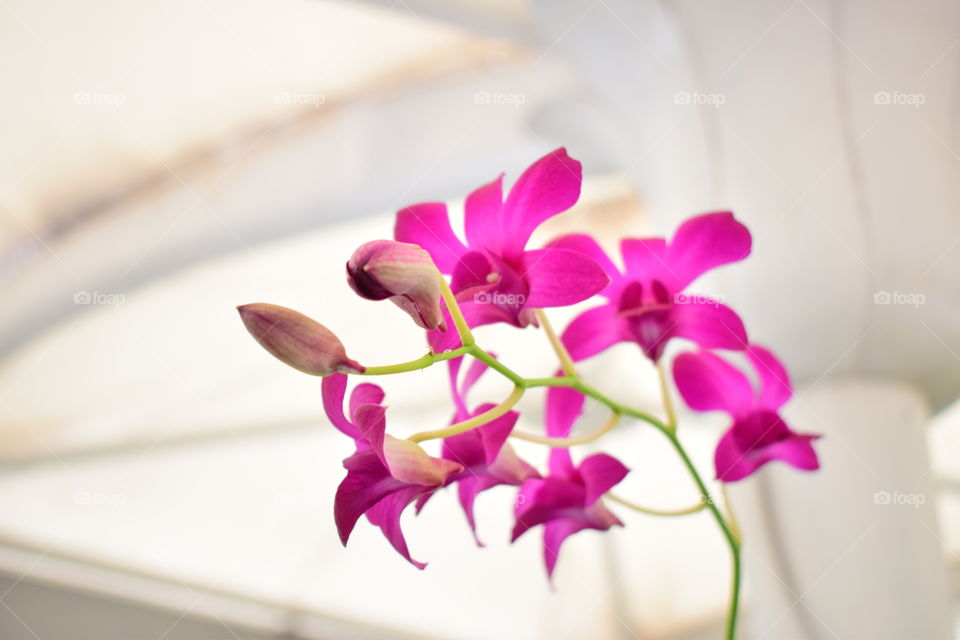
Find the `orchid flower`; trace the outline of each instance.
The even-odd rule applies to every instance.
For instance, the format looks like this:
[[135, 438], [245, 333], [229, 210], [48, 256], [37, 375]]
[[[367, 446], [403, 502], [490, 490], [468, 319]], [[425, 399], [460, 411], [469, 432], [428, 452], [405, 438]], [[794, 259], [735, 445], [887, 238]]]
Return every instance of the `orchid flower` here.
[[[539, 473], [519, 457], [507, 440], [519, 416], [519, 412], [511, 411], [504, 415], [478, 428], [444, 439], [441, 457], [463, 465], [463, 470], [448, 477], [448, 484], [457, 483], [459, 500], [478, 546], [484, 546], [477, 536], [474, 509], [475, 498], [483, 491], [501, 485], [519, 485], [529, 478], [539, 477]], [[459, 382], [462, 357], [449, 361], [450, 382], [456, 410], [451, 423], [459, 422], [483, 413], [495, 405], [488, 403], [482, 404], [472, 411], [468, 410], [467, 394], [488, 367], [482, 361], [474, 361]], [[432, 494], [426, 494], [417, 502], [418, 512]]]
[[770, 351], [755, 345], [747, 348], [745, 353], [760, 382], [756, 391], [742, 372], [711, 352], [683, 353], [674, 360], [674, 378], [678, 389], [685, 402], [696, 411], [722, 410], [729, 414], [734, 422], [719, 441], [715, 454], [716, 478], [726, 482], [734, 482], [747, 477], [769, 462], [780, 460], [802, 470], [815, 470], [820, 467], [812, 442], [820, 436], [793, 432], [780, 415], [779, 410], [793, 394], [787, 371]]
[[610, 278], [610, 283], [602, 293], [608, 303], [584, 312], [575, 318], [563, 333], [562, 340], [575, 361], [588, 358], [620, 342], [636, 342], [650, 360], [659, 361], [668, 341], [674, 337], [687, 338], [706, 348], [742, 349], [748, 341], [742, 321], [732, 310], [713, 299], [683, 294], [684, 289], [702, 274], [718, 266], [743, 260], [751, 251], [751, 233], [729, 212], [716, 212], [695, 217], [682, 223], [669, 243], [663, 238], [623, 239], [620, 248], [625, 269], [622, 273], [591, 236], [579, 234], [563, 235], [548, 246], [555, 248], [579, 251], [599, 264]]
[[[586, 529], [603, 531], [623, 524], [601, 501], [602, 496], [625, 477], [630, 470], [609, 454], [594, 454], [583, 459], [579, 465], [574, 465], [569, 450], [565, 448], [553, 448], [550, 453], [548, 465], [550, 473], [544, 478], [530, 479], [524, 482], [519, 493], [515, 513], [516, 521], [512, 534], [513, 542], [534, 526], [544, 525], [544, 558], [548, 576], [552, 577], [562, 544], [570, 535]], [[567, 437], [575, 420], [581, 414], [585, 397], [579, 392], [568, 388], [554, 387], [548, 390], [546, 413], [547, 436]]]
[[345, 375], [339, 374], [325, 378], [322, 385], [323, 402], [328, 418], [338, 430], [354, 439], [357, 452], [342, 462], [348, 473], [337, 489], [334, 508], [336, 524], [341, 541], [345, 546], [359, 517], [365, 513], [370, 522], [379, 527], [396, 550], [417, 568], [424, 569], [425, 564], [412, 559], [400, 526], [400, 518], [407, 505], [445, 485], [451, 475], [463, 470], [462, 465], [445, 459], [430, 457], [419, 445], [407, 440], [401, 440], [386, 434], [385, 408], [382, 404], [384, 394], [379, 386], [367, 383], [358, 385], [352, 392], [349, 405], [350, 420], [343, 413], [343, 403], [347, 384]]
[[[450, 285], [470, 327], [500, 322], [522, 327], [536, 323], [533, 311], [539, 308], [571, 305], [593, 296], [605, 287], [609, 279], [595, 262], [581, 253], [563, 248], [525, 249], [531, 234], [544, 221], [570, 208], [579, 199], [582, 177], [581, 165], [561, 148], [548, 154], [529, 167], [518, 179], [504, 199], [502, 193], [503, 173], [496, 180], [470, 193], [465, 202], [465, 245], [453, 232], [444, 203], [427, 203], [411, 206], [398, 212], [395, 227], [395, 240], [417, 244], [429, 252], [441, 272], [451, 277]], [[436, 352], [455, 346], [456, 336], [433, 330], [429, 339]]]

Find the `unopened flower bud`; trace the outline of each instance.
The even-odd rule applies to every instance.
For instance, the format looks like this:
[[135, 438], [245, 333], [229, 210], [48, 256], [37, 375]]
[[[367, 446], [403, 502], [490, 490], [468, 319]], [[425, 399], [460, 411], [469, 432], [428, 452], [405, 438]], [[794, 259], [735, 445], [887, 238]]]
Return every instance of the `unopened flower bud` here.
[[366, 368], [347, 357], [344, 347], [335, 334], [316, 321], [292, 309], [265, 303], [254, 303], [238, 307], [241, 318], [248, 331], [267, 351], [286, 364], [308, 374], [324, 376], [334, 373], [362, 373]]
[[372, 300], [380, 300], [388, 298], [411, 316], [418, 326], [430, 330], [439, 328], [445, 330], [444, 318], [440, 307], [441, 287], [441, 276], [429, 253], [418, 245], [384, 240], [377, 240], [366, 243], [357, 249], [347, 264], [348, 283], [359, 296]]

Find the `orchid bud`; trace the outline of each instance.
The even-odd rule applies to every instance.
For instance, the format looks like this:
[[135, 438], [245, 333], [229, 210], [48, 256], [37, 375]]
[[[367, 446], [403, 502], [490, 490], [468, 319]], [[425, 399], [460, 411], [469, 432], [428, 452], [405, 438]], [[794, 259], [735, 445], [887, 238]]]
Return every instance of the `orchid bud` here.
[[254, 303], [238, 307], [241, 318], [250, 334], [271, 354], [289, 366], [312, 375], [325, 376], [334, 373], [362, 373], [366, 368], [347, 357], [344, 347], [335, 334], [314, 320], [292, 309], [265, 303]]
[[349, 285], [361, 297], [372, 300], [390, 299], [413, 318], [417, 325], [427, 330], [446, 329], [443, 314], [440, 307], [442, 277], [428, 252], [418, 245], [384, 240], [375, 240], [360, 246], [354, 253], [346, 265]]

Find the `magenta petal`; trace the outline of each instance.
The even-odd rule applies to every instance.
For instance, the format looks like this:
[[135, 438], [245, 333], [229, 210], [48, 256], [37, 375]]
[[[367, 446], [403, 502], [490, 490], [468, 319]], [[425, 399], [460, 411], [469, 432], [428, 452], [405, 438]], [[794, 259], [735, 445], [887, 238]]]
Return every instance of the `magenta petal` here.
[[582, 511], [584, 504], [584, 489], [582, 485], [570, 480], [549, 477], [544, 479], [532, 479], [523, 483], [519, 494], [515, 512], [516, 520], [511, 539], [515, 540], [521, 535], [531, 528], [567, 514]]
[[746, 350], [747, 355], [757, 372], [760, 383], [760, 389], [758, 403], [761, 407], [771, 410], [778, 409], [789, 400], [792, 395], [792, 388], [789, 376], [785, 368], [771, 352], [761, 347], [753, 345]]
[[605, 305], [585, 311], [578, 316], [567, 326], [562, 335], [562, 340], [574, 361], [579, 361], [597, 354], [620, 342], [631, 339], [628, 325], [618, 313], [616, 307], [612, 305]]
[[417, 244], [428, 252], [439, 269], [444, 273], [451, 273], [460, 257], [467, 249], [451, 229], [445, 203], [423, 203], [406, 208], [398, 212], [395, 223], [394, 236], [397, 241]]
[[570, 536], [588, 527], [588, 523], [582, 520], [564, 518], [545, 523], [543, 543], [544, 547], [544, 557], [548, 578], [552, 577], [559, 555], [560, 549], [564, 541]]
[[422, 493], [423, 489], [415, 487], [408, 487], [386, 497], [367, 511], [367, 518], [373, 524], [379, 527], [397, 552], [419, 569], [423, 570], [427, 564], [414, 560], [410, 555], [400, 524], [400, 519], [403, 511], [416, 497]]
[[609, 490], [620, 482], [629, 473], [629, 469], [618, 460], [607, 454], [594, 454], [582, 460], [578, 468], [585, 487], [585, 505], [590, 506], [603, 496]]
[[566, 437], [570, 434], [573, 424], [582, 413], [586, 396], [580, 392], [568, 387], [553, 386], [548, 388], [547, 393], [545, 413], [546, 432], [549, 437]]
[[676, 357], [673, 364], [674, 379], [679, 392], [688, 406], [697, 411], [723, 410], [735, 416], [740, 416], [750, 411], [754, 403], [754, 392], [748, 379], [737, 369], [712, 353], [705, 351], [694, 353], [683, 353]]
[[675, 285], [679, 280], [679, 275], [673, 271], [667, 260], [667, 245], [664, 238], [648, 238], [640, 239], [626, 238], [621, 241], [620, 248], [625, 267], [625, 273], [628, 279], [634, 279], [644, 281], [659, 280], [672, 291], [679, 290]]
[[565, 149], [561, 148], [548, 154], [529, 167], [517, 180], [511, 189], [504, 204], [503, 223], [504, 238], [510, 243], [504, 246], [505, 255], [516, 257], [523, 249], [532, 232], [547, 219], [570, 208], [579, 198], [582, 179], [582, 168], [580, 163], [568, 156]]
[[384, 442], [386, 437], [386, 421], [385, 416], [386, 408], [380, 405], [362, 404], [356, 408], [353, 416], [354, 422], [359, 433], [357, 440], [357, 445], [360, 449], [368, 447], [380, 458], [384, 465], [388, 465], [384, 450]]
[[334, 504], [334, 516], [341, 541], [345, 546], [357, 520], [361, 515], [386, 496], [409, 486], [393, 478], [377, 455], [372, 451], [367, 450], [357, 453], [343, 461], [343, 465], [347, 470], [347, 475], [337, 488]]
[[593, 237], [586, 234], [569, 234], [560, 237], [548, 244], [548, 248], [569, 250], [581, 253], [593, 260], [605, 272], [612, 282], [616, 282], [622, 279], [622, 275], [617, 267]]
[[357, 410], [361, 405], [368, 404], [378, 405], [382, 404], [384, 397], [384, 392], [378, 385], [370, 383], [361, 383], [355, 387], [351, 394], [350, 403], [350, 413], [353, 417]]
[[324, 378], [321, 384], [324, 409], [331, 423], [341, 432], [355, 439], [360, 435], [356, 426], [347, 420], [343, 412], [343, 404], [347, 383], [347, 376], [343, 374], [334, 374]]
[[717, 478], [725, 482], [732, 482], [740, 480], [750, 475], [760, 466], [736, 446], [731, 428], [726, 432], [717, 445], [714, 458]]
[[811, 471], [819, 468], [819, 460], [811, 442], [819, 436], [794, 433], [779, 442], [766, 447], [763, 453], [764, 462], [770, 460], [781, 460], [798, 469]]
[[673, 326], [670, 332], [671, 336], [686, 338], [705, 348], [740, 350], [745, 348], [748, 340], [745, 328], [739, 316], [728, 307], [710, 299], [685, 297], [681, 298], [685, 294], [678, 294], [670, 315]]
[[475, 287], [485, 287], [490, 284], [488, 277], [492, 270], [492, 266], [485, 254], [477, 251], [467, 251], [458, 260], [452, 272], [450, 287], [455, 293], [459, 293], [467, 289]]
[[598, 264], [588, 257], [575, 251], [549, 248], [524, 252], [522, 256], [523, 274], [529, 286], [529, 294], [525, 305], [534, 308], [564, 306], [571, 305], [586, 299], [602, 291], [611, 280]]
[[497, 179], [473, 191], [467, 198], [465, 202], [465, 228], [468, 244], [474, 248], [497, 252], [503, 240], [502, 223], [502, 187], [503, 173]]
[[[500, 454], [502, 448], [513, 429], [520, 415], [517, 411], [511, 411], [506, 414], [478, 428], [484, 453], [484, 459], [487, 465], [492, 465]], [[492, 404], [480, 406], [476, 413], [481, 413], [492, 408]]]
[[730, 211], [705, 214], [689, 219], [678, 228], [670, 244], [668, 252], [668, 262], [679, 276], [681, 287], [685, 286], [707, 271], [721, 265], [741, 260], [747, 257], [751, 250], [751, 236], [747, 228], [735, 219]]
[[[460, 392], [465, 397], [483, 374], [487, 370], [488, 366], [484, 361], [474, 359], [471, 363], [460, 385]], [[487, 354], [496, 357], [494, 353]]]

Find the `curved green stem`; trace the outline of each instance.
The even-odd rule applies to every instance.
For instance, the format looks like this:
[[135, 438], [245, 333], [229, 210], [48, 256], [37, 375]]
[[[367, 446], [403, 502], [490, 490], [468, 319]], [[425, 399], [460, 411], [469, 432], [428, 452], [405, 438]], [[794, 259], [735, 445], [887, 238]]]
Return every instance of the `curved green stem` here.
[[439, 276], [441, 287], [441, 294], [451, 315], [452, 320], [461, 340], [461, 343], [465, 348], [475, 344], [475, 340], [469, 327], [464, 317], [454, 294], [443, 277]]
[[367, 367], [364, 372], [355, 375], [373, 376], [394, 374], [424, 369], [438, 362], [453, 359], [469, 352], [470, 347], [461, 347], [457, 349], [439, 354], [430, 352], [419, 358], [411, 361], [391, 365]]
[[539, 323], [543, 329], [560, 362], [563, 371], [567, 376], [576, 377], [577, 375], [574, 363], [568, 351], [554, 330], [544, 310], [538, 308], [535, 313]]
[[509, 396], [498, 405], [476, 416], [441, 429], [425, 431], [414, 434], [407, 439], [413, 442], [417, 443], [429, 440], [448, 437], [460, 434], [488, 423], [507, 413], [521, 398], [525, 390], [523, 386], [516, 386]]
[[684, 509], [668, 510], [655, 509], [642, 506], [622, 498], [612, 493], [608, 492], [605, 496], [614, 502], [626, 507], [645, 514], [657, 516], [678, 516], [687, 515], [699, 512], [707, 508], [707, 504], [702, 501], [696, 505]]
[[676, 431], [677, 420], [670, 394], [665, 371], [662, 362], [658, 361], [656, 365], [661, 391], [661, 395], [667, 420], [666, 424], [671, 431]]
[[544, 436], [518, 431], [511, 432], [510, 436], [518, 439], [554, 447], [569, 447], [587, 443], [597, 439], [613, 429], [619, 421], [619, 413], [613, 412], [608, 420], [598, 429], [593, 432], [581, 436], [565, 437], [566, 438]]

